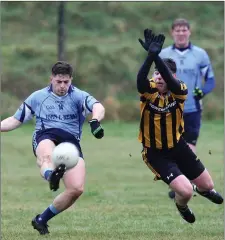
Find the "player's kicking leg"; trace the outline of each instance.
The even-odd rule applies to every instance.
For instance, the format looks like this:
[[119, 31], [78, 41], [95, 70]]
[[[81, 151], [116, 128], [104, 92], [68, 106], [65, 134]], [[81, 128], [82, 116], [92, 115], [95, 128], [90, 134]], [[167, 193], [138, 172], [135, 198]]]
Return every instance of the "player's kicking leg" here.
[[42, 214], [38, 214], [32, 221], [32, 224], [35, 229], [41, 234], [47, 234], [49, 233], [48, 228], [48, 224], [47, 226], [48, 221], [68, 208], [78, 199], [83, 192], [85, 179], [85, 165], [84, 160], [80, 157], [78, 164], [73, 168], [67, 171], [64, 176], [63, 179], [65, 187], [65, 191], [56, 197], [53, 202]]
[[205, 169], [203, 173], [198, 177], [191, 182], [195, 183], [193, 185], [193, 190], [200, 195], [208, 199], [214, 203], [217, 204], [222, 204], [223, 202], [223, 197], [214, 189], [214, 185], [211, 177], [206, 169]]
[[[198, 139], [200, 131], [201, 123], [201, 111], [197, 111], [199, 112], [196, 112], [184, 114], [184, 125], [185, 130], [182, 136], [187, 143], [190, 149], [196, 154], [196, 146]], [[168, 193], [169, 198], [174, 199], [175, 197], [175, 192], [172, 190], [171, 189]]]
[[40, 172], [41, 176], [49, 182], [49, 184], [50, 190], [57, 191], [59, 187], [60, 180], [63, 176], [66, 170], [66, 166], [63, 164], [60, 165], [54, 169], [54, 166], [51, 159], [51, 155], [55, 146], [54, 142], [48, 139], [43, 139], [38, 145], [36, 151], [37, 159], [37, 163], [40, 168]]
[[[63, 176], [65, 172], [66, 168], [64, 164], [59, 165], [59, 166], [54, 169], [54, 166], [52, 162], [51, 157], [52, 152], [55, 147], [55, 146], [54, 142], [48, 139], [43, 139], [38, 145], [36, 149], [37, 163], [37, 164], [40, 168], [40, 173], [43, 178], [49, 182], [50, 191], [51, 190], [56, 191], [59, 187], [60, 180]], [[44, 235], [49, 233], [47, 223], [42, 222], [42, 217], [38, 214], [32, 221], [32, 225], [34, 229], [38, 230], [41, 235]], [[52, 204], [47, 210], [46, 214], [49, 215], [53, 216], [57, 212]]]
[[59, 187], [60, 180], [63, 176], [66, 170], [66, 168], [65, 164], [60, 164], [59, 166], [54, 169], [50, 175], [48, 180], [49, 182], [49, 184], [50, 190], [57, 191]]
[[[175, 192], [172, 190], [171, 189], [168, 193], [169, 198], [174, 199], [175, 197]], [[195, 153], [196, 153], [196, 146], [192, 144], [188, 143], [187, 143], [191, 150]], [[197, 135], [194, 135], [196, 138], [197, 139]], [[193, 140], [195, 143], [197, 140]], [[189, 141], [191, 140], [189, 139], [188, 139]], [[193, 188], [194, 190], [194, 185]], [[193, 196], [195, 196], [194, 194]]]
[[[194, 215], [187, 205], [192, 196], [193, 189], [191, 184], [189, 180], [183, 174], [180, 170], [175, 162], [174, 162], [169, 154], [167, 155], [160, 153], [162, 152], [155, 151], [150, 148], [144, 148], [142, 152], [142, 156], [144, 161], [149, 168], [155, 173], [157, 177], [160, 177], [175, 193], [176, 191], [175, 198], [175, 204], [180, 214], [187, 222], [192, 223], [196, 220]], [[180, 158], [179, 154], [176, 158]], [[177, 149], [178, 153], [179, 153], [179, 148]], [[174, 154], [172, 157], [174, 158]], [[173, 153], [176, 154], [176, 152]]]
[[[40, 165], [41, 169], [41, 175], [47, 180], [51, 179], [50, 184], [55, 184], [54, 187], [59, 184], [61, 173], [62, 172], [64, 182], [66, 190], [55, 198], [53, 202], [42, 214], [38, 214], [32, 221], [33, 226], [40, 234], [44, 235], [49, 233], [47, 223], [50, 219], [54, 217], [71, 206], [79, 197], [83, 192], [85, 177], [85, 165], [84, 160], [80, 157], [78, 164], [73, 168], [69, 170], [64, 173], [65, 168], [61, 169], [57, 168], [53, 171], [51, 159], [50, 158], [49, 164], [46, 164], [47, 160]], [[54, 143], [48, 140], [49, 146], [50, 151], [45, 150], [45, 155], [50, 157], [52, 152], [54, 148]], [[39, 152], [38, 147], [36, 152], [38, 157]], [[50, 148], [50, 144], [51, 146], [53, 148]], [[42, 165], [45, 164], [45, 166]]]

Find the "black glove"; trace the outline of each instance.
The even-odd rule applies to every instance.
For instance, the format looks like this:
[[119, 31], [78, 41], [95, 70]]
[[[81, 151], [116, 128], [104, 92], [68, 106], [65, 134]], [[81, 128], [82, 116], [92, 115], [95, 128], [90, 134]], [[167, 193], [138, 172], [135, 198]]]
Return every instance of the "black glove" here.
[[202, 90], [197, 87], [193, 90], [194, 99], [195, 98], [197, 100], [201, 100], [204, 96], [204, 94]]
[[162, 34], [158, 34], [160, 35], [155, 36], [149, 47], [148, 52], [149, 54], [157, 56], [160, 53], [163, 46], [165, 40], [165, 36]]
[[151, 32], [153, 31], [149, 29], [145, 29], [144, 32], [144, 41], [141, 39], [140, 38], [138, 39], [143, 48], [147, 51], [148, 51], [149, 47], [155, 36], [153, 32]]
[[100, 123], [97, 119], [93, 119], [88, 122], [90, 125], [92, 134], [98, 139], [101, 139], [104, 135], [104, 130], [100, 124]]

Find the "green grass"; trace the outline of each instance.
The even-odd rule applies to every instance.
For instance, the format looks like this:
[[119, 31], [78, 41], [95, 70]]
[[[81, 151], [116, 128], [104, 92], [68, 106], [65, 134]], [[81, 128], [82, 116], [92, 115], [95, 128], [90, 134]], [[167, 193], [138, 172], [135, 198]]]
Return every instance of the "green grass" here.
[[[54, 218], [49, 222], [51, 234], [47, 237], [41, 237], [41, 239], [49, 239], [62, 240], [66, 239], [87, 240], [145, 240], [149, 239], [156, 240], [224, 240], [224, 229], [223, 206], [215, 205], [199, 196], [192, 199], [189, 205], [195, 213], [197, 221], [192, 225], [185, 223], [178, 214], [172, 201], [167, 198], [168, 187], [161, 182], [153, 182], [153, 175], [142, 161], [140, 153], [141, 147], [137, 140], [137, 131], [138, 123], [132, 123], [128, 124], [122, 123], [115, 124], [111, 123], [104, 123], [105, 138], [97, 141], [90, 133], [89, 126], [85, 124], [82, 142], [82, 146], [86, 162], [87, 174], [85, 192], [73, 207]], [[2, 230], [2, 240], [35, 240], [40, 238], [37, 232], [31, 228], [30, 221], [38, 213], [44, 210], [58, 193], [53, 193], [49, 191], [47, 183], [40, 177], [31, 148], [31, 137], [32, 131], [31, 126], [27, 125], [12, 132], [2, 134]], [[223, 193], [223, 122], [204, 122], [198, 147], [198, 154], [212, 175], [217, 190]], [[208, 155], [210, 149], [212, 154]]]

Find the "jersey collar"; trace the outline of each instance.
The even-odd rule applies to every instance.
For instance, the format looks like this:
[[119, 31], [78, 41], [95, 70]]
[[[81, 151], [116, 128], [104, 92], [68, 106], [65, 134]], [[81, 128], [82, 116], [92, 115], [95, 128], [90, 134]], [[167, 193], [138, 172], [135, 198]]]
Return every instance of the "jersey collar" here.
[[[70, 94], [73, 90], [73, 86], [71, 84], [68, 90], [68, 94]], [[52, 88], [52, 84], [50, 84], [48, 88], [49, 93], [50, 92], [53, 92]]]
[[179, 49], [179, 48], [176, 47], [174, 43], [172, 46], [172, 49], [177, 49], [183, 51], [189, 49], [191, 50], [193, 47], [192, 43], [190, 41], [188, 47]]

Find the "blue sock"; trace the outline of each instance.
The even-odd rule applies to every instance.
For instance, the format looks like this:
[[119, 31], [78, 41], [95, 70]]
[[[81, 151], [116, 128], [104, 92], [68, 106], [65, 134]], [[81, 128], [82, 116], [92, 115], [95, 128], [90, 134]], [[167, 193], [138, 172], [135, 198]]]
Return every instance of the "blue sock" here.
[[49, 177], [53, 170], [47, 169], [45, 171], [44, 169], [44, 174], [43, 174], [45, 179], [48, 181]]
[[47, 223], [48, 221], [59, 213], [61, 212], [59, 211], [52, 205], [50, 205], [42, 214], [41, 213], [37, 219], [37, 222], [42, 223]]

